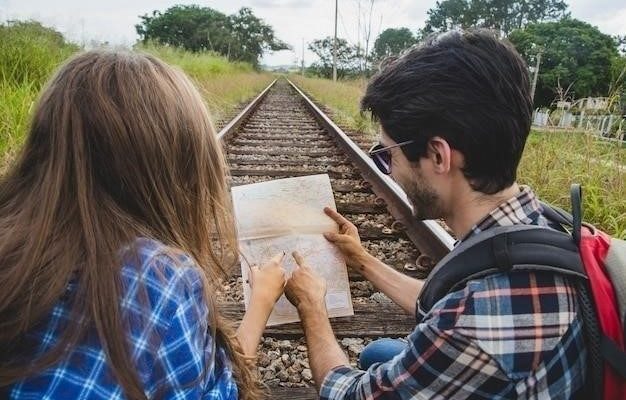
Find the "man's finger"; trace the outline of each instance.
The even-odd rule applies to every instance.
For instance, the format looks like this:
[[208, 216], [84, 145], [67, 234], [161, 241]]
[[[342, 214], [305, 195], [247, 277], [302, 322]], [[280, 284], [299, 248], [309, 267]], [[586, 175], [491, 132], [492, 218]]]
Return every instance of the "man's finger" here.
[[331, 242], [335, 242], [339, 240], [340, 236], [339, 234], [332, 232], [327, 232], [323, 233], [323, 235], [327, 240]]
[[340, 226], [351, 223], [348, 220], [340, 214], [334, 210], [328, 207], [324, 207], [324, 212]]
[[295, 250], [292, 254], [293, 257], [299, 267], [306, 267], [304, 258], [296, 251]]

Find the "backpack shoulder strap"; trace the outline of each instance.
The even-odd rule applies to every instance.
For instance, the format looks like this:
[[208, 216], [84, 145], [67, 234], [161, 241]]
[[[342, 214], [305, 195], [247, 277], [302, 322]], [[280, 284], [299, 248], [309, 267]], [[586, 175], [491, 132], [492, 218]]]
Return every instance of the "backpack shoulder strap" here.
[[530, 225], [514, 225], [489, 229], [474, 236], [459, 245], [440, 261], [429, 275], [419, 296], [416, 316], [419, 322], [430, 310], [434, 304], [451, 292], [460, 289], [469, 281], [502, 272], [524, 270], [552, 271], [565, 275], [586, 278], [585, 273], [576, 243], [569, 234], [545, 227]]
[[556, 223], [565, 227], [571, 228], [573, 225], [573, 216], [569, 213], [562, 209], [556, 206], [551, 205], [542, 201], [539, 201], [542, 207], [542, 215], [546, 218], [551, 222]]

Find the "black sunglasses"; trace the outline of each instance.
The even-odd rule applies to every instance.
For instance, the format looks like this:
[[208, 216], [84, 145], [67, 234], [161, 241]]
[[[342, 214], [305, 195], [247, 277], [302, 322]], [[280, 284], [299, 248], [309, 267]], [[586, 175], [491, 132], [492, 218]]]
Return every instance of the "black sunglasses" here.
[[386, 147], [379, 143], [373, 146], [368, 152], [374, 163], [380, 171], [384, 174], [389, 175], [391, 172], [391, 165], [392, 157], [390, 149], [403, 146], [414, 142], [414, 140], [410, 140], [403, 142], [399, 143]]

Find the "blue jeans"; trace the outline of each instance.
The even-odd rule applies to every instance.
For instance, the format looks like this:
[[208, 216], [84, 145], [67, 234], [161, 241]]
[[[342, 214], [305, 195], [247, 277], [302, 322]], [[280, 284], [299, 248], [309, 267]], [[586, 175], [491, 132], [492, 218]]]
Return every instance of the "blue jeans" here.
[[390, 360], [407, 348], [407, 342], [403, 340], [397, 339], [383, 338], [374, 341], [367, 345], [360, 354], [359, 361], [361, 369], [366, 370], [372, 365], [376, 363], [383, 363]]

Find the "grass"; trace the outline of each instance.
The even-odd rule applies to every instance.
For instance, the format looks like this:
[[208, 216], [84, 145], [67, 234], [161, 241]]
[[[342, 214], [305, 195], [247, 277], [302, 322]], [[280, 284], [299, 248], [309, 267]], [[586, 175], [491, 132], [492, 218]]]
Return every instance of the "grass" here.
[[[615, 237], [626, 239], [626, 149], [622, 144], [598, 140], [591, 136], [580, 132], [540, 132], [532, 131], [528, 139], [518, 172], [518, 182], [529, 185], [534, 189], [541, 199], [570, 211], [569, 188], [571, 183], [579, 183], [583, 185], [584, 205], [584, 219]], [[318, 102], [327, 106], [332, 112], [337, 122], [345, 128], [360, 131], [368, 135], [375, 134], [376, 130], [367, 117], [361, 116], [358, 111], [358, 105], [366, 84], [365, 80], [343, 81], [335, 83], [326, 79], [293, 76], [289, 77]]]
[[146, 52], [154, 55], [168, 63], [179, 67], [194, 80], [196, 85], [203, 95], [214, 121], [218, 121], [229, 116], [232, 111], [236, 109], [239, 104], [248, 100], [268, 85], [273, 78], [272, 74], [256, 72], [250, 64], [239, 62], [230, 62], [226, 58], [210, 53], [193, 53], [175, 48], [151, 45], [137, 46], [137, 50]]
[[325, 105], [331, 110], [335, 121], [343, 126], [374, 136], [377, 132], [377, 125], [371, 122], [368, 116], [360, 114], [359, 101], [366, 87], [367, 80], [363, 79], [333, 82], [327, 79], [306, 77], [299, 75], [293, 75], [288, 77], [302, 89], [312, 96], [317, 103]]
[[[30, 115], [41, 89], [57, 68], [66, 60], [81, 49], [77, 45], [67, 42], [61, 34], [36, 22], [30, 21], [0, 24], [0, 172], [4, 171], [21, 147], [28, 128]], [[170, 64], [178, 66], [190, 76], [202, 93], [213, 118], [216, 122], [229, 117], [239, 104], [254, 96], [272, 80], [272, 74], [255, 72], [251, 65], [243, 63], [233, 63], [222, 57], [209, 53], [196, 54], [169, 47], [149, 46], [139, 46], [137, 50], [153, 54]]]
[[626, 239], [626, 149], [614, 142], [601, 142], [589, 135], [576, 132], [571, 133], [561, 132], [543, 133], [531, 132], [524, 152], [519, 171], [519, 182], [528, 184], [535, 189], [542, 198], [567, 210], [570, 209], [568, 189], [571, 183], [580, 183], [583, 187], [584, 219], [611, 234], [622, 239]]
[[44, 27], [34, 22], [12, 22], [0, 26], [0, 171], [4, 170], [8, 163], [12, 159], [23, 140], [24, 133], [27, 129], [28, 117], [38, 93], [53, 70], [65, 59], [78, 50], [77, 46], [67, 43], [59, 33]]

